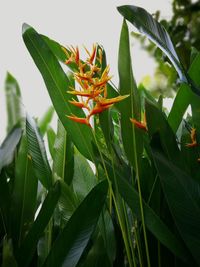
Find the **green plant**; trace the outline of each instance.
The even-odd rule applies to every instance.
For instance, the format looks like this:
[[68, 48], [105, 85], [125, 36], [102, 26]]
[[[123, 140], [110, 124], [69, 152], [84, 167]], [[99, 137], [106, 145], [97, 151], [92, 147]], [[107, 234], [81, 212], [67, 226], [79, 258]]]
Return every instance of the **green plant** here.
[[[68, 49], [47, 37], [38, 33], [30, 26], [24, 24], [23, 33], [24, 42], [43, 78], [58, 117], [58, 129], [56, 133], [49, 125], [52, 114], [51, 108], [39, 123], [28, 116], [19, 115], [7, 129], [12, 129], [0, 149], [1, 226], [0, 231], [2, 243], [1, 255], [3, 266], [64, 266], [68, 267], [119, 266], [199, 266], [200, 235], [199, 172], [199, 134], [200, 130], [199, 115], [199, 91], [200, 54], [197, 53], [188, 72], [181, 62], [165, 29], [143, 9], [133, 6], [124, 6], [117, 8], [124, 18], [120, 37], [118, 66], [119, 72], [119, 89], [114, 86], [108, 73], [105, 50], [98, 44], [86, 61], [80, 57], [78, 48]], [[130, 22], [155, 43], [169, 57], [180, 77], [181, 83], [170, 112], [166, 114], [162, 105], [162, 96], [157, 100], [141, 85], [137, 86], [132, 72], [128, 26], [126, 20]], [[52, 165], [48, 159], [43, 141], [44, 134], [47, 134], [49, 150], [52, 158]], [[19, 109], [19, 90], [12, 90], [16, 108]], [[193, 113], [184, 118], [185, 112], [190, 104]], [[69, 72], [65, 73], [61, 66], [63, 63], [69, 67]], [[19, 88], [14, 78], [11, 82]], [[93, 163], [95, 172], [88, 160]], [[82, 86], [79, 91], [77, 85]]]

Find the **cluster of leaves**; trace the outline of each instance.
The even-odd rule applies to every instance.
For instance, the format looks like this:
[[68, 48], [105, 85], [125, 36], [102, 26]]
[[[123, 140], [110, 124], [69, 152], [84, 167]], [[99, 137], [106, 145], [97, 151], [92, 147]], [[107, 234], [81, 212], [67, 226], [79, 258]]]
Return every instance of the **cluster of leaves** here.
[[[126, 99], [101, 113], [95, 118], [93, 127], [68, 119], [71, 113], [78, 117], [84, 117], [84, 111], [71, 104], [72, 95], [65, 92], [71, 87], [76, 87], [70, 73], [66, 74], [61, 65], [66, 62], [66, 54], [60, 44], [37, 32], [30, 26], [24, 25], [23, 37], [25, 44], [44, 80], [58, 118], [58, 128], [56, 133], [49, 125], [53, 111], [49, 110], [42, 119], [37, 122], [28, 116], [24, 117], [21, 111], [19, 86], [14, 78], [9, 74], [6, 82], [7, 102], [9, 121], [9, 133], [0, 148], [0, 214], [1, 260], [3, 266], [43, 266], [90, 267], [175, 266], [200, 266], [200, 205], [199, 201], [200, 191], [199, 138], [200, 128], [199, 117], [200, 53], [196, 52], [188, 73], [181, 62], [165, 29], [143, 9], [133, 6], [123, 6], [118, 9], [125, 19], [122, 26], [119, 47], [119, 88], [114, 87], [111, 83], [107, 84], [108, 97], [113, 98], [122, 95], [130, 95]], [[161, 96], [157, 101], [143, 86], [137, 86], [132, 72], [128, 26], [126, 20], [133, 24], [165, 53], [174, 66], [182, 82], [178, 90], [173, 106], [168, 115], [164, 113]], [[130, 118], [140, 123], [145, 111], [146, 117], [146, 130], [138, 128], [136, 124], [131, 123]], [[43, 140], [45, 134], [47, 137], [51, 160], [48, 159]], [[184, 120], [184, 115], [189, 105], [193, 113]], [[103, 64], [107, 66], [105, 51], [101, 47]], [[74, 64], [68, 66], [70, 71], [74, 71]], [[95, 165], [94, 173], [88, 159]], [[75, 95], [72, 101], [78, 101]]]
[[[172, 5], [172, 17], [169, 19], [160, 19], [160, 11], [158, 11], [154, 14], [154, 18], [161, 21], [160, 22], [166, 29], [168, 31], [183, 65], [188, 70], [193, 58], [193, 54], [198, 50], [199, 52], [200, 48], [200, 5], [199, 0], [195, 2], [191, 0], [173, 0]], [[143, 48], [155, 59], [157, 64], [154, 75], [153, 79], [147, 76], [144, 80], [144, 83], [148, 84], [153, 93], [157, 96], [160, 93], [164, 94], [167, 96], [173, 96], [173, 90], [177, 91], [177, 76], [170, 62], [167, 58], [152, 42], [148, 42], [145, 36], [142, 36], [132, 32], [132, 35], [139, 40]], [[193, 52], [191, 53], [191, 48]], [[171, 90], [169, 90], [171, 86]]]

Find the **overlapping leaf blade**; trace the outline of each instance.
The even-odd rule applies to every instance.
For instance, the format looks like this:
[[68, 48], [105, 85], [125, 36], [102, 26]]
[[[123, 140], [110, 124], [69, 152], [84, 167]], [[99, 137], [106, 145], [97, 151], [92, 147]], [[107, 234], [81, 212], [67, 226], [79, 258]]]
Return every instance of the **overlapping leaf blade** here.
[[52, 183], [52, 175], [49, 163], [47, 157], [45, 148], [43, 140], [35, 122], [31, 117], [27, 115], [26, 124], [26, 132], [27, 138], [28, 150], [32, 160], [34, 169], [37, 179], [39, 179], [42, 184], [48, 189], [51, 187]]
[[20, 267], [30, 266], [29, 265], [36, 249], [37, 248], [37, 244], [45, 229], [51, 217], [58, 202], [61, 192], [60, 182], [56, 182], [51, 188], [48, 193], [43, 203], [40, 211], [30, 230], [27, 235], [21, 246], [17, 252], [17, 260]]
[[200, 191], [199, 186], [192, 178], [187, 175], [165, 156], [162, 150], [160, 142], [154, 138], [152, 142], [152, 149], [155, 162], [162, 185], [164, 193], [173, 217], [179, 231], [184, 241], [197, 263], [200, 264], [199, 252], [200, 250], [200, 210], [199, 201]]
[[[104, 181], [98, 184], [86, 197], [74, 213], [61, 233], [58, 237], [53, 245], [49, 255], [43, 267], [65, 266], [70, 267], [75, 267], [79, 260], [88, 242], [97, 222], [102, 209], [106, 199], [107, 193], [107, 183], [104, 179]], [[81, 217], [81, 222], [79, 221]]]

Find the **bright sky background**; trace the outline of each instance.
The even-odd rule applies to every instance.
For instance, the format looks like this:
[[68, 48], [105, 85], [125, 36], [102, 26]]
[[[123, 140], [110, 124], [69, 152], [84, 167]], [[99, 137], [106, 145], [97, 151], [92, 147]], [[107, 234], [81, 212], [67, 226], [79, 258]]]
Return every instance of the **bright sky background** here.
[[[117, 60], [120, 30], [121, 30], [122, 18], [115, 8], [120, 5], [131, 4], [141, 6], [151, 13], [153, 13], [157, 10], [161, 10], [161, 16], [165, 18], [170, 18], [171, 12], [171, 0], [78, 0], [59, 0], [55, 1], [51, 0], [33, 0], [35, 1], [23, 0], [14, 1], [12, 0], [1, 0], [0, 19], [0, 34], [1, 38], [0, 47], [0, 143], [5, 135], [6, 121], [6, 112], [4, 92], [4, 82], [7, 70], [18, 80], [21, 89], [24, 105], [26, 110], [31, 116], [40, 117], [51, 104], [49, 97], [41, 76], [26, 48], [21, 37], [21, 26], [25, 22], [32, 26], [39, 32], [52, 38], [65, 45], [84, 45], [90, 48], [92, 44], [97, 42], [103, 45], [106, 51], [108, 63], [110, 64], [111, 72], [117, 82]], [[132, 52], [134, 74], [137, 81], [147, 74], [152, 74], [154, 66], [152, 59], [148, 58], [145, 52], [140, 50], [136, 40]], [[129, 30], [134, 29], [130, 24]]]

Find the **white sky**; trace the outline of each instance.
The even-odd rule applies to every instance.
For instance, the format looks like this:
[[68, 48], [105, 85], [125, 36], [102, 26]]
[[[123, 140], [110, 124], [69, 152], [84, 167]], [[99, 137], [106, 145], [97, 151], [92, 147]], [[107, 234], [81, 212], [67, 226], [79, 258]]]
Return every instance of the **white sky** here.
[[[49, 0], [35, 1], [23, 0], [14, 1], [12, 0], [1, 0], [0, 19], [0, 34], [1, 38], [0, 45], [0, 143], [5, 135], [6, 121], [6, 112], [4, 92], [4, 82], [7, 70], [18, 80], [20, 85], [24, 104], [27, 111], [31, 116], [40, 117], [51, 104], [48, 94], [40, 74], [24, 44], [21, 35], [21, 26], [25, 22], [32, 26], [39, 32], [52, 38], [65, 45], [84, 45], [90, 48], [92, 44], [97, 42], [103, 45], [107, 54], [107, 60], [111, 67], [111, 72], [117, 81], [117, 61], [119, 38], [122, 21], [122, 17], [115, 8], [120, 5], [131, 4], [141, 6], [151, 13], [157, 10], [161, 10], [162, 17], [169, 18], [171, 14], [171, 0], [78, 0], [59, 0], [55, 1]], [[139, 50], [139, 45], [135, 44], [132, 52], [134, 75], [138, 82], [144, 75], [153, 73], [153, 61], [149, 59], [144, 51]], [[134, 30], [130, 24], [129, 30]]]

